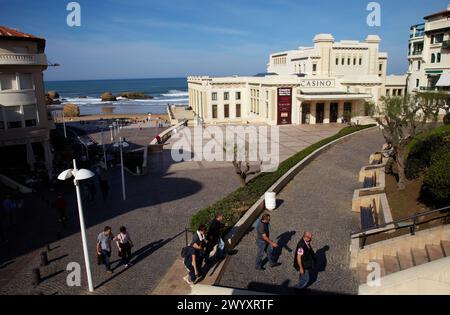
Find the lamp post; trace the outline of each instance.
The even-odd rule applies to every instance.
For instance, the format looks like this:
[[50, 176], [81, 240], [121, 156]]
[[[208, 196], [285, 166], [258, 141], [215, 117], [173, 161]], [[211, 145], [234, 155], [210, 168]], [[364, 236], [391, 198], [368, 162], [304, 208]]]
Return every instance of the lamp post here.
[[111, 141], [112, 143], [114, 139], [113, 134], [113, 126], [111, 125], [109, 127], [110, 129]]
[[62, 110], [62, 115], [63, 125], [64, 133], [64, 137], [67, 138], [66, 128], [65, 119], [64, 110]]
[[122, 191], [123, 199], [125, 202], [126, 198], [126, 194], [125, 181], [124, 171], [123, 154], [123, 149], [124, 147], [128, 147], [130, 145], [126, 142], [122, 141], [122, 137], [119, 137], [119, 142], [115, 144], [114, 143], [114, 147], [119, 147], [120, 151], [121, 169], [122, 187]]
[[101, 139], [103, 151], [103, 155], [105, 167], [106, 170], [107, 168], [107, 164], [106, 153], [104, 139], [103, 129], [101, 132]]
[[76, 192], [78, 208], [80, 224], [84, 256], [87, 276], [88, 286], [90, 292], [94, 291], [90, 266], [90, 262], [89, 258], [85, 224], [82, 203], [81, 194], [80, 192], [79, 181], [89, 179], [95, 176], [95, 174], [89, 170], [83, 169], [78, 170], [76, 165], [76, 161], [74, 158], [73, 163], [73, 169], [69, 169], [62, 172], [58, 177], [58, 179], [63, 181], [74, 177], [74, 184], [76, 188]]

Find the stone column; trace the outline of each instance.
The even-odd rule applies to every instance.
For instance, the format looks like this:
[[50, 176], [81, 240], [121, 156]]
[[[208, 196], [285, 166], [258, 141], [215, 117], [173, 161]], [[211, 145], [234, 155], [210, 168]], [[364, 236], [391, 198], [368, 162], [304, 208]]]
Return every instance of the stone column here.
[[344, 101], [339, 101], [338, 104], [338, 123], [342, 123], [342, 119], [344, 111]]
[[310, 109], [310, 123], [311, 125], [316, 124], [316, 102], [311, 102]]
[[27, 163], [32, 171], [33, 169], [34, 171], [35, 158], [34, 149], [33, 151], [32, 145], [30, 141], [27, 141], [26, 145]]
[[46, 167], [49, 172], [52, 170], [53, 164], [53, 157], [50, 146], [49, 140], [46, 140], [42, 142], [43, 148], [44, 146], [45, 163]]
[[330, 103], [328, 100], [326, 103], [325, 101], [324, 116], [324, 124], [329, 124], [330, 122]]

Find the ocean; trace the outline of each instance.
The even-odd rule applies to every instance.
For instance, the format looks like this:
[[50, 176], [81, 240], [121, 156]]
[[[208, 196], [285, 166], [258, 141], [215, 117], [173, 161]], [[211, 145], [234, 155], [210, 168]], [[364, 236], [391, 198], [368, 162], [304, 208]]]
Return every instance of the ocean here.
[[[46, 91], [57, 91], [63, 104], [69, 103], [73, 103], [79, 106], [81, 115], [102, 114], [102, 107], [113, 107], [113, 113], [124, 114], [139, 114], [152, 113], [159, 114], [166, 113], [166, 108], [168, 104], [183, 105], [188, 105], [188, 90], [186, 78], [170, 78], [165, 79], [127, 79], [105, 80], [54, 81], [46, 81], [45, 84]], [[103, 93], [108, 91], [115, 95], [125, 92], [141, 92], [154, 97], [154, 99], [148, 100], [130, 100], [119, 97], [117, 102], [102, 102], [100, 96]]]

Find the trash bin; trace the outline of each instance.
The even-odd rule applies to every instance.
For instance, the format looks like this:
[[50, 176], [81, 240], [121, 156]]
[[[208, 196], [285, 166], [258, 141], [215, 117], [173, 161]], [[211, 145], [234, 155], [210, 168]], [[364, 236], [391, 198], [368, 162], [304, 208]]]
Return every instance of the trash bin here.
[[265, 195], [265, 206], [267, 210], [272, 211], [276, 209], [276, 193], [274, 192], [266, 192]]

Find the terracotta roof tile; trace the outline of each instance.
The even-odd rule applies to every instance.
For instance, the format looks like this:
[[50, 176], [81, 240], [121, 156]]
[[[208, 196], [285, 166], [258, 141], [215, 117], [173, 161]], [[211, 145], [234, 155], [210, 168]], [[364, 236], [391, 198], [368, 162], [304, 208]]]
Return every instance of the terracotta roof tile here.
[[4, 26], [0, 26], [0, 37], [5, 37], [24, 38], [37, 39], [42, 40], [42, 38], [29, 34], [21, 32], [17, 30], [9, 28]]

